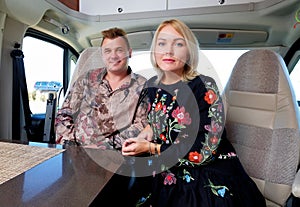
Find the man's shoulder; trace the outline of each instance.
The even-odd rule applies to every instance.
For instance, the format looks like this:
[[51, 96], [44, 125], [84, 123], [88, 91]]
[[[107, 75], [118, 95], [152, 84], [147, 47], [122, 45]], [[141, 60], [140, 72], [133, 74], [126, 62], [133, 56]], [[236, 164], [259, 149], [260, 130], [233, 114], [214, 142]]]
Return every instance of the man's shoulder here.
[[97, 69], [92, 69], [85, 75], [86, 79], [88, 79], [90, 81], [97, 81], [101, 80], [106, 72], [106, 68], [95, 68]]
[[104, 66], [103, 68], [99, 68], [91, 69], [89, 72], [89, 74], [96, 74], [94, 73], [98, 74], [103, 73], [107, 70], [106, 69]]
[[139, 84], [144, 84], [147, 80], [145, 77], [140, 74], [134, 73], [133, 74], [134, 78], [137, 82]]

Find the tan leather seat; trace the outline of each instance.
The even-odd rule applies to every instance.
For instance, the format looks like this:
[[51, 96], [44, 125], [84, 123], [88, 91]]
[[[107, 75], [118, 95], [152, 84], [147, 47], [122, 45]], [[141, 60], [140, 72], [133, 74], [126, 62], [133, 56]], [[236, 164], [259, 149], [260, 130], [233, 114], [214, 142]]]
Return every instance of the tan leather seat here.
[[300, 145], [299, 122], [299, 110], [286, 66], [281, 56], [270, 50], [251, 50], [242, 55], [237, 61], [227, 84], [224, 90], [223, 95], [226, 113], [226, 124], [228, 135], [228, 139], [232, 142], [243, 165], [248, 174], [251, 176], [267, 200], [267, 206], [284, 206], [293, 189], [293, 195], [300, 197], [300, 177], [295, 181], [296, 174], [299, 163]]

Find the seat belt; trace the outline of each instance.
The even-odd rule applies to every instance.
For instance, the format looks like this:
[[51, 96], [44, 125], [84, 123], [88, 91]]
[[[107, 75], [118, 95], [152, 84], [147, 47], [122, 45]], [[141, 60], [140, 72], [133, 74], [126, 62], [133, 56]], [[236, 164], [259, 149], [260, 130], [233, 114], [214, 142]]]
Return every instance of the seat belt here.
[[13, 139], [17, 140], [21, 140], [21, 122], [20, 118], [21, 112], [20, 102], [22, 98], [23, 109], [25, 121], [25, 126], [24, 128], [27, 134], [27, 137], [30, 138], [30, 130], [29, 128], [31, 124], [31, 113], [32, 115], [29, 105], [29, 101], [27, 87], [25, 72], [23, 59], [24, 57], [22, 50], [19, 49], [21, 45], [17, 42], [14, 47], [15, 48], [10, 54], [13, 60], [13, 101], [13, 107], [12, 111], [13, 115], [12, 120], [12, 133]]
[[56, 101], [57, 99], [56, 94], [50, 93], [49, 92], [49, 96], [47, 100], [46, 113], [45, 118], [44, 131], [43, 138], [43, 142], [52, 143], [53, 143], [54, 145], [55, 141], [54, 122], [56, 113]]

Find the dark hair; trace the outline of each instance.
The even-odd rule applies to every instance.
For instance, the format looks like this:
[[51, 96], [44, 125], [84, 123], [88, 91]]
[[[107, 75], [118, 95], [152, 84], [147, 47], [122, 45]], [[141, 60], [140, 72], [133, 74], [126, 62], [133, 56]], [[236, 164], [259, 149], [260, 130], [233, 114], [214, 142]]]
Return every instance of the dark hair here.
[[118, 28], [109, 28], [111, 29], [105, 30], [101, 32], [103, 36], [100, 46], [102, 46], [104, 39], [108, 38], [109, 39], [114, 39], [118, 37], [122, 37], [125, 41], [128, 48], [129, 49], [130, 47], [126, 32], [122, 29]]

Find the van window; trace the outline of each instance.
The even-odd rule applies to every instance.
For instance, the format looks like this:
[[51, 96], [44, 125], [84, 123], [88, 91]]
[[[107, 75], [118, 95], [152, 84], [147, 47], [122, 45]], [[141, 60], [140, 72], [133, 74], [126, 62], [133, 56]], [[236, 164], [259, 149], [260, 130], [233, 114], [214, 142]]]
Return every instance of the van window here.
[[[212, 71], [206, 75], [210, 75], [216, 79], [220, 81], [219, 88], [220, 92], [222, 92], [227, 82], [233, 68], [238, 58], [244, 53], [249, 50], [207, 50], [203, 49], [200, 51], [199, 70], [202, 73], [210, 72], [205, 70], [207, 68]], [[141, 74], [145, 76], [151, 75], [155, 74], [155, 70], [154, 72], [150, 60], [150, 52], [134, 52], [129, 64], [132, 68], [133, 71]]]
[[53, 44], [30, 36], [26, 36], [23, 41], [24, 64], [27, 84], [29, 96], [30, 108], [33, 114], [46, 113], [46, 101], [48, 97], [49, 92], [53, 92], [57, 93], [63, 84], [63, 61], [64, 49], [58, 46]]
[[300, 66], [299, 59], [298, 61], [294, 67], [291, 73], [290, 72], [290, 77], [294, 90], [296, 98], [297, 101], [300, 102]]
[[22, 49], [24, 54], [24, 64], [27, 84], [29, 96], [30, 108], [33, 114], [45, 114], [46, 110], [46, 101], [50, 93], [54, 93], [58, 97], [57, 104], [61, 104], [68, 86], [70, 80], [74, 71], [79, 54], [69, 45], [59, 40], [35, 30], [29, 28], [23, 40], [23, 45]]

